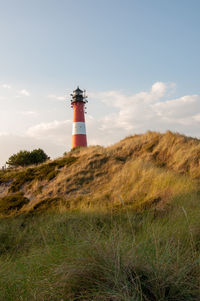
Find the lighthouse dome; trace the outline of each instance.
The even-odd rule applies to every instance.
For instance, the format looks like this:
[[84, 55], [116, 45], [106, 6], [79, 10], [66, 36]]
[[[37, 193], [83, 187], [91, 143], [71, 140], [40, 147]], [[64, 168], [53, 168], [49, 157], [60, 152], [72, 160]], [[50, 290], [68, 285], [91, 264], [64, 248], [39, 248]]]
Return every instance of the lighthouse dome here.
[[85, 89], [84, 91], [79, 88], [79, 85], [76, 90], [75, 89], [71, 95], [72, 96], [71, 103], [71, 104], [79, 102], [83, 102], [84, 104], [87, 103], [87, 97], [85, 93]]
[[79, 85], [76, 90], [73, 91], [73, 94], [78, 95], [84, 94], [83, 93], [83, 92], [79, 87]]

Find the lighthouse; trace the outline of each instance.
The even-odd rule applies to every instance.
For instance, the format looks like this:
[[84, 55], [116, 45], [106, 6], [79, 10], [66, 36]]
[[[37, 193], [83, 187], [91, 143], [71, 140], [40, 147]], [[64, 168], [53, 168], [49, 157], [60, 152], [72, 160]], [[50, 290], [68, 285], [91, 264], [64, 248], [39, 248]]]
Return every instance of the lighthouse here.
[[78, 146], [87, 146], [86, 128], [85, 123], [85, 108], [86, 110], [85, 104], [88, 102], [85, 90], [83, 92], [78, 86], [77, 89], [73, 91], [74, 92], [70, 95], [72, 96], [71, 102], [71, 106], [73, 109], [73, 118], [72, 137], [72, 148], [74, 148]]

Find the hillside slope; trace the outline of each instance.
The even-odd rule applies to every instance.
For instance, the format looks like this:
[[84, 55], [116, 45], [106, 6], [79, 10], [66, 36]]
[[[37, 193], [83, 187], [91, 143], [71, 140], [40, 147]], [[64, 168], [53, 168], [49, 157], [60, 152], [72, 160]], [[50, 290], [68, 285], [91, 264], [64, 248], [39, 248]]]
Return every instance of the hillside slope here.
[[6, 216], [39, 212], [49, 209], [66, 210], [80, 209], [85, 210], [97, 208], [116, 210], [120, 208], [131, 208], [138, 211], [151, 207], [160, 210], [167, 207], [174, 199], [185, 198], [189, 195], [197, 195], [199, 191], [200, 168], [200, 140], [169, 132], [162, 134], [154, 132], [149, 132], [145, 134], [128, 137], [116, 144], [106, 148], [99, 146], [95, 146], [73, 150], [61, 158], [36, 166], [14, 170], [0, 171], [0, 216]]

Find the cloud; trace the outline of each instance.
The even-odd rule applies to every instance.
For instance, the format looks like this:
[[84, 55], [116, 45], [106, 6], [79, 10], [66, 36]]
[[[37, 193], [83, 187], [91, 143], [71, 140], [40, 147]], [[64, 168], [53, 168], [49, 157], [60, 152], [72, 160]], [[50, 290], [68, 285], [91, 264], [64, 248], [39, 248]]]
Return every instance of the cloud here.
[[26, 96], [27, 97], [31, 95], [29, 91], [27, 89], [23, 89], [19, 90], [15, 88], [11, 87], [11, 85], [9, 84], [3, 83], [5, 84], [1, 84], [0, 87], [0, 88], [4, 89], [0, 92], [2, 93], [6, 93], [7, 97], [9, 94], [9, 99], [10, 97], [17, 98], [18, 98], [22, 96]]
[[18, 113], [24, 116], [33, 116], [31, 117], [37, 116], [37, 112], [33, 111], [21, 111]]
[[194, 115], [193, 117], [195, 121], [200, 122], [200, 114], [196, 114], [198, 115]]
[[146, 91], [135, 94], [129, 96], [124, 94], [120, 91], [109, 91], [98, 93], [92, 93], [91, 96], [95, 99], [116, 110], [109, 114], [106, 114], [101, 120], [101, 129], [105, 134], [110, 136], [112, 141], [116, 141], [124, 136], [136, 133], [141, 133], [149, 130], [164, 131], [169, 129], [173, 131], [177, 131], [194, 136], [199, 136], [200, 104], [200, 95], [186, 95], [182, 97], [173, 99], [167, 99], [174, 89], [175, 84], [167, 84], [160, 82], [155, 82], [147, 93]]
[[66, 97], [62, 96], [58, 96], [54, 94], [49, 94], [48, 97], [49, 98], [57, 100], [62, 101], [66, 99]]
[[25, 89], [23, 89], [18, 92], [20, 95], [26, 96], [30, 96], [30, 93]]
[[5, 89], [11, 89], [11, 86], [7, 84], [2, 84], [1, 87]]
[[[54, 121], [46, 123], [41, 123], [31, 127], [27, 130], [26, 135], [29, 137], [35, 138], [33, 139], [54, 141], [55, 144], [60, 145], [65, 145], [69, 149], [71, 148], [72, 134], [72, 120], [64, 120], [60, 121], [55, 119]], [[86, 117], [86, 127], [88, 135], [88, 144], [102, 144], [106, 145], [112, 143], [112, 138], [107, 131], [102, 130], [101, 125], [102, 124], [101, 120], [98, 120], [91, 115], [87, 114]]]
[[153, 102], [153, 103], [164, 96], [166, 91], [168, 88], [168, 86], [172, 86], [161, 82], [155, 82], [157, 83], [153, 84], [151, 90], [148, 92], [142, 92], [129, 96], [126, 95], [119, 91], [109, 91], [97, 93], [90, 93], [90, 96], [101, 101], [108, 106], [117, 107], [115, 108], [124, 109], [125, 106], [126, 107], [132, 106], [132, 104], [141, 103], [141, 102], [149, 104]]
[[66, 120], [62, 121], [54, 120], [55, 121], [44, 123], [44, 122], [31, 127], [27, 130], [26, 135], [37, 139], [51, 140], [55, 143], [57, 144], [61, 144], [65, 143], [66, 139], [70, 137], [71, 139], [71, 133], [72, 121], [70, 120]]

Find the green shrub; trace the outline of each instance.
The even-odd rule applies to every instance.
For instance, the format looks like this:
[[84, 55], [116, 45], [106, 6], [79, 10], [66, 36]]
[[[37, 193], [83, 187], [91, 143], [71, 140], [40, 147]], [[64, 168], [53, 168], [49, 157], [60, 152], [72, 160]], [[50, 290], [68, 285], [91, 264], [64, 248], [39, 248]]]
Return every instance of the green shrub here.
[[18, 152], [17, 154], [14, 154], [8, 159], [7, 164], [13, 167], [22, 166], [27, 166], [29, 165], [42, 163], [49, 159], [49, 158], [45, 152], [42, 149], [38, 148], [40, 149], [36, 149], [30, 152], [31, 151], [26, 151], [26, 150]]

